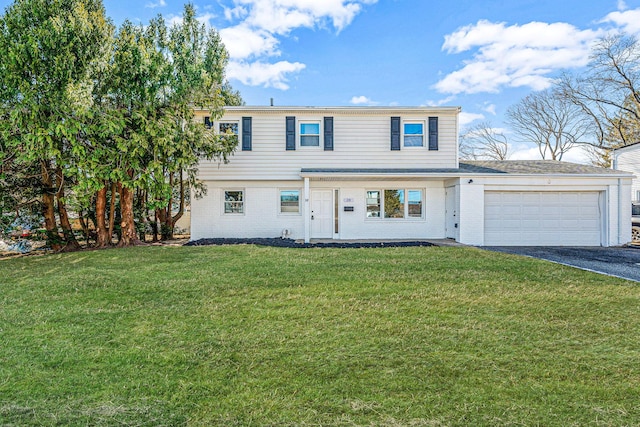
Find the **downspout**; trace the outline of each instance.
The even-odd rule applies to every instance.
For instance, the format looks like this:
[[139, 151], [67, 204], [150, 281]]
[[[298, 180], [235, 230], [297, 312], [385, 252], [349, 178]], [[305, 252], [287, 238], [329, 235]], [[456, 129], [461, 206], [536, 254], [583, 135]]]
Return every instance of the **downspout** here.
[[617, 208], [618, 218], [617, 231], [618, 229], [617, 236], [617, 241], [615, 245], [616, 246], [618, 246], [622, 244], [621, 239], [621, 233], [622, 229], [621, 228], [622, 218], [621, 201], [622, 193], [621, 182], [622, 182], [621, 178], [618, 178], [618, 199]]

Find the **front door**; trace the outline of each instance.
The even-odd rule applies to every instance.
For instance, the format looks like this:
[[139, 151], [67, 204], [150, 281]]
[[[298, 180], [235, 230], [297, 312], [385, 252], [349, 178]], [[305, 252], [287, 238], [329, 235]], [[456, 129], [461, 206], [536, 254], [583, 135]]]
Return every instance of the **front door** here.
[[311, 190], [311, 234], [309, 237], [319, 239], [333, 238], [333, 190]]
[[455, 187], [447, 187], [445, 194], [445, 216], [446, 220], [445, 225], [445, 237], [456, 239], [457, 219], [456, 205], [455, 194]]

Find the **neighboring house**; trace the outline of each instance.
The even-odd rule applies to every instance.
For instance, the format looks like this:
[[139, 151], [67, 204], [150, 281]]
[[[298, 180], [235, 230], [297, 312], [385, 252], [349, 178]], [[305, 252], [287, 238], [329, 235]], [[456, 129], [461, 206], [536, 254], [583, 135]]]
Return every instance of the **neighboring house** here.
[[636, 242], [640, 241], [640, 180], [637, 178], [640, 177], [640, 142], [632, 144], [612, 151], [612, 168], [618, 170], [630, 172], [634, 175], [631, 188], [631, 197], [633, 205], [631, 226], [632, 234], [632, 241]]
[[635, 175], [632, 181], [631, 195], [633, 203], [640, 203], [640, 180], [637, 178], [640, 177], [640, 142], [638, 142], [627, 146], [613, 150], [612, 155], [612, 168], [617, 170], [629, 172]]
[[239, 138], [238, 150], [227, 163], [201, 161], [198, 178], [208, 187], [207, 195], [200, 199], [192, 198], [191, 239], [216, 238], [287, 237], [308, 241], [316, 239], [452, 239], [470, 245], [558, 245], [609, 246], [627, 243], [629, 239], [631, 174], [608, 169], [551, 161], [508, 161], [460, 162], [458, 158], [458, 107], [227, 107], [222, 119], [214, 122], [200, 110], [197, 118], [215, 130], [236, 133]]

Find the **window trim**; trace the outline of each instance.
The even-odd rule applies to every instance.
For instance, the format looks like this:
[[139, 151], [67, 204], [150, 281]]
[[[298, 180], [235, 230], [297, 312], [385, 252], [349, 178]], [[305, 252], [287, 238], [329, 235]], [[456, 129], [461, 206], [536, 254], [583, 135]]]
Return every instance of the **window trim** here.
[[[302, 206], [301, 202], [302, 190], [301, 188], [278, 188], [278, 215], [287, 216], [300, 216], [302, 213]], [[286, 191], [298, 191], [298, 212], [282, 212], [282, 192]]]
[[[323, 133], [324, 131], [323, 120], [319, 119], [317, 120], [313, 119], [301, 120], [296, 121], [296, 141], [298, 149], [309, 150], [324, 150], [324, 142]], [[302, 136], [316, 136], [316, 134], [302, 134], [302, 126], [306, 124], [313, 124], [318, 125], [318, 145], [302, 145]]]
[[[222, 191], [222, 215], [237, 216], [246, 214], [246, 190], [243, 188], [223, 188]], [[226, 203], [234, 203], [232, 202], [227, 202], [226, 195], [227, 192], [242, 192], [242, 212], [227, 212], [226, 207]]]
[[[407, 119], [402, 121], [401, 131], [402, 149], [423, 149], [428, 145], [425, 143], [427, 134], [426, 130], [427, 128], [425, 120], [415, 120]], [[422, 127], [422, 134], [418, 135], [422, 137], [422, 145], [416, 146], [418, 145], [406, 145], [405, 140], [406, 136], [419, 136], [412, 134], [405, 134], [405, 125], [420, 124]]]
[[[422, 221], [426, 220], [426, 215], [425, 208], [426, 204], [425, 200], [426, 196], [426, 192], [425, 188], [406, 187], [400, 188], [392, 188], [382, 187], [380, 188], [366, 188], [365, 191], [364, 209], [365, 213], [365, 221], [386, 221], [390, 222], [409, 221]], [[385, 191], [404, 191], [404, 196], [403, 217], [395, 218], [389, 218], [385, 216], [386, 212], [384, 204], [385, 196]], [[420, 202], [421, 208], [421, 215], [418, 217], [409, 215], [409, 191], [419, 191], [421, 196]], [[377, 217], [368, 216], [368, 193], [374, 191], [378, 192], [380, 197], [379, 206], [379, 216]]]

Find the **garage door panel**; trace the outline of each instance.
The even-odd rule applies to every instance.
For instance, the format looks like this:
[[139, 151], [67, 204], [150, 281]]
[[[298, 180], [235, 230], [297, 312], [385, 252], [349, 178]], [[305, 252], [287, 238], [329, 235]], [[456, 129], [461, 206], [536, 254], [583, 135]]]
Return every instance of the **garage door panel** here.
[[485, 196], [485, 245], [511, 245], [515, 246], [534, 245], [578, 246], [599, 246], [601, 242], [602, 216], [600, 205], [600, 194], [596, 192], [496, 192], [486, 191]]

